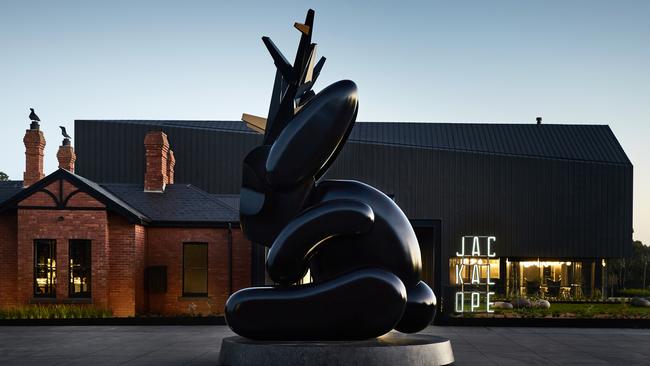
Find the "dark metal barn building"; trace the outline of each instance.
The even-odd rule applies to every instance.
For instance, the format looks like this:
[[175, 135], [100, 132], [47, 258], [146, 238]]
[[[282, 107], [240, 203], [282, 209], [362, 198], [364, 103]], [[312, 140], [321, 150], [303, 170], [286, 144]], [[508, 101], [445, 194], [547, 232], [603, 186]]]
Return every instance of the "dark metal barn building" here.
[[[444, 299], [445, 306], [456, 307], [456, 311], [478, 311], [495, 298], [517, 295], [537, 295], [561, 299], [600, 297], [604, 289], [607, 259], [631, 255], [632, 244], [632, 165], [609, 127], [604, 125], [405, 123], [386, 123], [358, 122], [352, 132], [347, 144], [325, 177], [361, 180], [378, 188], [393, 198], [412, 221], [420, 240], [425, 278]], [[140, 183], [144, 174], [143, 138], [148, 130], [163, 130], [168, 136], [177, 160], [176, 179], [177, 183], [191, 183], [215, 194], [239, 194], [242, 160], [248, 151], [260, 143], [262, 137], [238, 121], [176, 121], [76, 120], [75, 129], [78, 173], [92, 180], [110, 183]], [[253, 267], [259, 282], [263, 280], [263, 252], [257, 252]]]

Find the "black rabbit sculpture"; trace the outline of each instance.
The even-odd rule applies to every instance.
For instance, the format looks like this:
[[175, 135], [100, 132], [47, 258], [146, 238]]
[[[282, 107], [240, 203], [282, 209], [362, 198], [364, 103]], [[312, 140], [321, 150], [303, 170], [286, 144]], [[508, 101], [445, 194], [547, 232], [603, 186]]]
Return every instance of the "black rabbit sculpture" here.
[[[325, 62], [323, 57], [314, 66], [316, 45], [311, 43], [314, 11], [309, 9], [304, 25], [296, 22], [295, 26], [302, 34], [294, 65], [289, 63], [268, 37], [262, 38], [274, 60], [277, 71], [268, 119], [244, 114], [243, 119], [252, 128], [264, 133], [263, 143], [244, 158], [239, 221], [248, 240], [269, 247], [266, 265], [268, 273], [277, 286], [245, 288], [235, 293], [226, 302], [225, 316], [227, 323], [236, 334], [255, 340], [362, 340], [380, 336], [394, 329], [407, 333], [420, 331], [432, 322], [435, 313], [436, 297], [428, 285], [421, 280], [421, 256], [418, 242], [410, 222], [393, 200], [370, 185], [350, 180], [320, 180], [343, 147], [355, 122], [358, 109], [357, 87], [353, 81], [345, 80], [334, 83], [315, 95], [311, 89]], [[308, 271], [314, 282], [298, 285]]]

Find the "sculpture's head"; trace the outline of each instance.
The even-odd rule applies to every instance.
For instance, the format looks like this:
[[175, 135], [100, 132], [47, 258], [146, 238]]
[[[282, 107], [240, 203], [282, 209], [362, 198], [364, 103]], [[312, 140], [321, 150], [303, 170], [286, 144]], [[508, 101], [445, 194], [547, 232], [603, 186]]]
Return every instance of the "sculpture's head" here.
[[242, 187], [240, 193], [240, 222], [245, 233], [251, 241], [270, 246], [279, 232], [293, 218], [302, 211], [308, 202], [315, 183], [327, 170], [343, 147], [356, 119], [358, 104], [356, 85], [352, 81], [342, 80], [329, 86], [319, 93], [291, 120], [270, 145], [261, 145], [251, 151], [244, 160], [243, 165]]
[[321, 70], [325, 60], [321, 58], [315, 66], [316, 45], [311, 42], [314, 12], [310, 9], [304, 25], [296, 22], [295, 26], [302, 34], [294, 65], [290, 65], [270, 39], [264, 36], [263, 40], [278, 67], [268, 119], [244, 114], [242, 119], [252, 128], [265, 134], [262, 145], [251, 151], [244, 160], [240, 204], [240, 219], [244, 232], [251, 241], [270, 246], [281, 229], [305, 207], [314, 184], [327, 170], [344, 144], [355, 121], [358, 108], [357, 89], [354, 82], [345, 80], [332, 84], [316, 95], [311, 89]]

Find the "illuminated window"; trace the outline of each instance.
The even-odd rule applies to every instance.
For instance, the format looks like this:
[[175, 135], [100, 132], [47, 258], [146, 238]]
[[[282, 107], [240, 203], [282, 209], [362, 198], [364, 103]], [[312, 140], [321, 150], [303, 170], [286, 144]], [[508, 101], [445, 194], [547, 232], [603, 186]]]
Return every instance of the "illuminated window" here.
[[69, 291], [69, 297], [91, 297], [91, 240], [70, 240], [69, 245], [69, 254], [70, 268], [69, 272], [70, 276]]
[[[592, 294], [594, 290], [593, 281], [587, 283], [583, 277], [583, 262], [565, 259], [561, 260], [537, 259], [524, 259], [507, 262], [507, 293], [513, 296], [539, 296], [545, 298], [561, 300], [576, 300], [581, 299], [587, 294]], [[589, 267], [587, 267], [587, 279], [589, 278]], [[590, 272], [595, 272], [592, 267]]]
[[207, 296], [208, 256], [208, 247], [207, 243], [185, 243], [183, 253], [183, 296]]
[[56, 297], [56, 241], [39, 239], [34, 241], [34, 297]]

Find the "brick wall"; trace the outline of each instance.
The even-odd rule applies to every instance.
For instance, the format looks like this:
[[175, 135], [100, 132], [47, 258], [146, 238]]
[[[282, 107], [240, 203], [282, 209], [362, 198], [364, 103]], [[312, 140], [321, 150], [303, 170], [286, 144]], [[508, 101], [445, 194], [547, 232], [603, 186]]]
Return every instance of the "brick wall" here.
[[97, 201], [87, 194], [83, 192], [78, 192], [71, 195], [67, 202], [67, 206], [76, 207], [106, 207], [102, 203]]
[[[229, 295], [228, 230], [219, 228], [147, 228], [147, 266], [167, 266], [167, 292], [163, 294], [148, 294], [150, 313], [170, 315], [191, 313], [190, 306], [196, 305], [195, 313], [221, 315]], [[183, 297], [183, 245], [187, 242], [200, 242], [208, 244], [208, 297]], [[250, 244], [243, 236], [239, 229], [233, 229], [233, 291], [250, 286]]]
[[108, 263], [106, 255], [107, 239], [107, 226], [106, 211], [100, 210], [83, 211], [79, 210], [48, 210], [18, 209], [17, 216], [17, 299], [19, 303], [26, 304], [33, 300], [34, 262], [34, 239], [49, 239], [56, 240], [56, 302], [67, 302], [69, 298], [68, 292], [69, 270], [66, 264], [69, 263], [69, 239], [84, 239], [91, 240], [92, 277], [91, 281], [92, 303], [100, 307], [108, 306], [106, 273], [108, 272]]
[[42, 190], [49, 192], [50, 194], [43, 192], [39, 191], [34, 193], [19, 203], [22, 206], [35, 206], [52, 207], [56, 207], [56, 202], [55, 198], [59, 198], [59, 181], [50, 184]]
[[[69, 270], [69, 239], [91, 239], [92, 280], [91, 284], [92, 302], [96, 306], [110, 308], [115, 316], [133, 316], [140, 313], [155, 313], [169, 315], [195, 313], [219, 315], [223, 314], [225, 302], [230, 294], [229, 280], [228, 230], [224, 228], [148, 228], [130, 223], [120, 215], [106, 211], [104, 205], [85, 193], [75, 193], [68, 201], [68, 208], [74, 205], [75, 209], [56, 209], [55, 197], [67, 197], [78, 188], [66, 181], [52, 183], [46, 189], [52, 194], [37, 192], [20, 202], [17, 212], [0, 215], [0, 306], [4, 307], [43, 301], [34, 297], [34, 239], [51, 239], [56, 241], [56, 303], [71, 303], [68, 292]], [[183, 298], [183, 244], [187, 242], [202, 242], [208, 244], [208, 296], [200, 298]], [[232, 248], [233, 292], [251, 285], [251, 245], [239, 229], [232, 229], [233, 244]], [[167, 292], [163, 294], [147, 294], [144, 289], [144, 275], [146, 266], [161, 265], [167, 266]], [[195, 304], [197, 309], [190, 309]]]
[[250, 287], [252, 282], [251, 264], [252, 244], [245, 238], [241, 229], [233, 229], [233, 292], [243, 288]]
[[109, 286], [109, 305], [115, 316], [134, 316], [138, 310], [143, 310], [144, 305], [143, 298], [143, 269], [144, 262], [142, 256], [144, 252], [144, 230], [141, 226], [132, 224], [122, 217], [116, 214], [109, 214], [108, 218], [109, 246], [109, 256], [110, 270], [108, 278]]
[[0, 307], [9, 307], [17, 305], [16, 290], [16, 283], [17, 279], [16, 274], [17, 270], [16, 266], [17, 244], [17, 223], [15, 214], [11, 213], [7, 214], [0, 214]]
[[135, 250], [135, 298], [136, 306], [135, 311], [139, 314], [147, 312], [147, 303], [144, 288], [145, 257], [146, 247], [146, 231], [144, 227], [140, 225], [135, 225], [134, 252]]
[[76, 239], [91, 240], [91, 285], [92, 303], [97, 307], [108, 307], [108, 233], [107, 214], [102, 204], [86, 194], [77, 194], [73, 196], [75, 208], [89, 207], [89, 210], [61, 210], [20, 208], [27, 206], [40, 206], [55, 207], [56, 203], [53, 197], [60, 198], [62, 185], [64, 198], [77, 188], [67, 182], [57, 182], [52, 183], [44, 189], [52, 194], [37, 192], [21, 201], [15, 217], [17, 232], [15, 267], [16, 273], [16, 303], [25, 304], [36, 301], [33, 296], [34, 272], [34, 239], [50, 239], [56, 241], [56, 302], [61, 303], [70, 302], [68, 291], [69, 271], [69, 240]]

